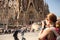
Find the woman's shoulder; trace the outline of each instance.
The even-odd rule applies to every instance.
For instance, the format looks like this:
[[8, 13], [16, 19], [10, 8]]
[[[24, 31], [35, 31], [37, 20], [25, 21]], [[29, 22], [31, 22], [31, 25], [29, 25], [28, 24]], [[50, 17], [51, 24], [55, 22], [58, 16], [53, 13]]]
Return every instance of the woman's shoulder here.
[[45, 28], [45, 30], [44, 31], [48, 33], [52, 30], [49, 28]]
[[50, 30], [55, 30], [57, 28], [53, 27], [50, 27]]
[[45, 27], [44, 31], [49, 32], [56, 29], [54, 28], [56, 27], [52, 27], [48, 28], [50, 27], [46, 28]]
[[45, 30], [50, 30], [50, 28], [45, 28]]

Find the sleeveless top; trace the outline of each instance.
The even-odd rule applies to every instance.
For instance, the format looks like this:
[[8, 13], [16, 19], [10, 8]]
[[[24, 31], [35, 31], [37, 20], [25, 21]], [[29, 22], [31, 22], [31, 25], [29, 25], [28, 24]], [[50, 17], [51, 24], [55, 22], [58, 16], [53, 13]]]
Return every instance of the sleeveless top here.
[[60, 28], [55, 28], [55, 30], [58, 31], [56, 32], [60, 34]]
[[[46, 37], [41, 40], [56, 40], [57, 37], [56, 36], [52, 30]], [[57, 31], [55, 32], [58, 32], [60, 35], [60, 29], [58, 28], [52, 27], [50, 28]]]
[[[57, 37], [56, 36], [54, 33], [54, 32], [51, 31], [47, 36], [47, 39], [45, 38], [47, 40], [56, 40]], [[56, 30], [56, 32], [60, 34], [60, 28], [51, 27], [51, 29]]]
[[[41, 40], [56, 40], [56, 37], [52, 31], [42, 39]], [[53, 29], [53, 28], [52, 28]], [[40, 39], [39, 40], [40, 40]]]
[[[51, 31], [45, 38], [44, 40], [56, 40], [56, 34], [55, 36], [54, 32]], [[55, 28], [53, 27], [49, 28], [55, 30]]]

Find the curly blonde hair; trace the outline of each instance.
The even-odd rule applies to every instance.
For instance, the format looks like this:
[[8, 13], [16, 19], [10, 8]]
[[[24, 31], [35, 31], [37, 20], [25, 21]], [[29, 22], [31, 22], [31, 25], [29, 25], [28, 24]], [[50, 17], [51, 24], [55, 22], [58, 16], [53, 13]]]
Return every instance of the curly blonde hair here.
[[60, 29], [60, 21], [56, 21], [56, 27], [59, 27]]

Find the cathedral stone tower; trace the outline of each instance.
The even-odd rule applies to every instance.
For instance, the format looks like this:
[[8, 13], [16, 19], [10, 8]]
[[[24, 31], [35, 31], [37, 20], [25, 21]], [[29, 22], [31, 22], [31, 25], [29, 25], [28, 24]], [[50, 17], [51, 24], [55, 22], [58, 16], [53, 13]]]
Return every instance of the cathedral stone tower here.
[[49, 10], [48, 5], [43, 1], [45, 0], [0, 0], [0, 24], [9, 25], [18, 25], [16, 26], [21, 25], [26, 25], [24, 24], [29, 25], [35, 22], [39, 22], [43, 20], [44, 20], [44, 19], [49, 12]]
[[45, 4], [43, 0], [20, 0], [19, 5], [20, 5], [20, 9], [19, 20], [20, 24], [32, 24], [34, 22], [39, 22], [44, 19], [49, 12], [48, 5], [46, 3]]

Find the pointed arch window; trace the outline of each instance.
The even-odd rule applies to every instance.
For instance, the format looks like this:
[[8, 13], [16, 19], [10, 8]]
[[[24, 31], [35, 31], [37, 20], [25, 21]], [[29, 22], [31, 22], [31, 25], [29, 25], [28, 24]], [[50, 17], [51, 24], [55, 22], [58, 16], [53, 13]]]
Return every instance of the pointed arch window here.
[[23, 10], [26, 11], [28, 6], [29, 0], [22, 0], [22, 2]]
[[29, 19], [33, 19], [34, 17], [34, 16], [33, 12], [30, 12], [29, 15]]

